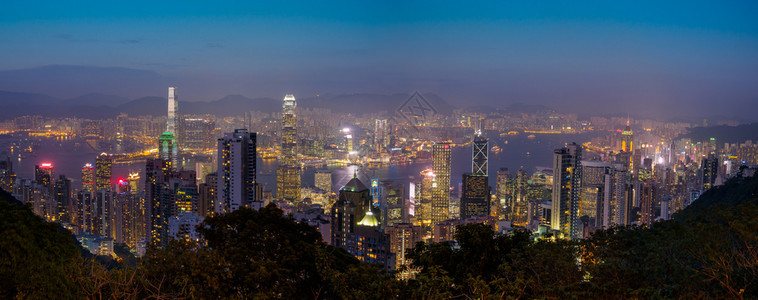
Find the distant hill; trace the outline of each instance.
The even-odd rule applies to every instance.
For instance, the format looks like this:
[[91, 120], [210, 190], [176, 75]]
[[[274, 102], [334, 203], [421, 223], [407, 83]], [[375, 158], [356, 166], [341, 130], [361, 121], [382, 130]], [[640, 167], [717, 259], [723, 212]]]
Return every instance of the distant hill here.
[[499, 109], [506, 114], [511, 113], [523, 113], [530, 114], [555, 112], [557, 110], [542, 105], [538, 105], [519, 103], [516, 103], [509, 105], [502, 109]]
[[150, 89], [160, 87], [162, 91], [171, 84], [169, 79], [153, 71], [116, 67], [104, 67], [57, 65], [51, 65], [34, 68], [0, 71], [0, 90], [9, 90], [30, 93], [48, 94], [63, 98], [70, 98], [89, 93], [95, 93], [113, 95], [130, 98], [134, 98], [153, 93]]
[[[150, 96], [129, 100], [124, 97], [97, 93], [93, 93], [63, 100], [42, 94], [0, 91], [0, 119], [8, 119], [25, 115], [39, 115], [53, 117], [74, 117], [100, 119], [113, 117], [123, 112], [133, 116], [147, 115], [158, 116], [166, 114], [167, 99], [163, 97]], [[298, 106], [304, 108], [323, 108], [342, 113], [363, 113], [380, 112], [393, 113], [407, 101], [410, 95], [404, 94], [383, 95], [379, 94], [344, 94], [319, 97], [310, 97], [298, 98]], [[256, 111], [269, 113], [281, 111], [281, 99], [269, 98], [251, 98], [241, 95], [229, 95], [217, 100], [205, 102], [192, 102], [180, 101], [180, 110], [182, 114], [210, 114], [222, 117], [242, 115], [245, 111]], [[440, 97], [433, 94], [428, 94], [423, 96], [438, 113], [447, 114], [452, 113], [453, 107]]]
[[735, 126], [730, 126], [726, 125], [707, 127], [697, 127], [691, 128], [687, 134], [679, 136], [679, 138], [689, 138], [695, 141], [704, 141], [714, 137], [719, 144], [728, 143], [741, 143], [748, 140], [758, 141], [758, 123], [751, 123]]

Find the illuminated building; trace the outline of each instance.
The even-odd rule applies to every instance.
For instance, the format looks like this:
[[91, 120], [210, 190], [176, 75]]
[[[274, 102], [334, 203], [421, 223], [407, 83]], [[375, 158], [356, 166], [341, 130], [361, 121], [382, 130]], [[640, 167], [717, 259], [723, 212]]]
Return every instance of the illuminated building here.
[[332, 192], [332, 175], [331, 171], [327, 170], [317, 170], [314, 175], [314, 183], [315, 187], [323, 191], [330, 193]]
[[199, 235], [197, 232], [196, 227], [202, 222], [204, 218], [202, 216], [187, 212], [171, 217], [169, 220], [169, 236], [173, 239], [188, 241], [199, 241]]
[[56, 180], [54, 187], [54, 191], [53, 196], [55, 200], [57, 207], [57, 212], [56, 221], [63, 222], [71, 222], [71, 217], [70, 212], [73, 211], [73, 204], [71, 200], [71, 180], [64, 175], [60, 175], [58, 180]]
[[52, 191], [54, 176], [54, 166], [50, 163], [43, 163], [40, 165], [35, 165], [35, 181], [40, 184]]
[[183, 149], [193, 150], [197, 151], [212, 150], [215, 145], [214, 133], [215, 129], [215, 122], [207, 119], [189, 118], [184, 120], [183, 127], [183, 131], [184, 139], [181, 145]]
[[404, 191], [404, 186], [401, 184], [395, 184], [390, 181], [383, 181], [379, 186], [381, 200], [379, 201], [380, 205], [381, 213], [382, 227], [391, 226], [401, 223], [407, 223], [409, 218], [407, 206], [405, 202]]
[[12, 192], [15, 184], [16, 176], [13, 170], [12, 162], [9, 156], [6, 160], [0, 161], [0, 188], [8, 192]]
[[138, 172], [132, 173], [130, 172], [128, 175], [127, 182], [129, 186], [129, 190], [131, 194], [136, 194], [140, 191], [139, 187], [140, 177]]
[[222, 138], [218, 139], [218, 172], [217, 199], [215, 205], [215, 209], [216, 213], [228, 213], [236, 210], [242, 207], [246, 207], [258, 210], [262, 207], [262, 203], [256, 195], [256, 167], [257, 151], [256, 147], [257, 134], [253, 132], [248, 133], [247, 129], [237, 129], [232, 133], [228, 133]]
[[432, 158], [432, 166], [433, 174], [432, 183], [431, 224], [433, 225], [443, 221], [449, 219], [450, 193], [451, 154], [450, 144], [444, 143], [436, 143], [433, 145]]
[[472, 216], [489, 215], [490, 213], [490, 189], [488, 185], [488, 176], [484, 175], [478, 175], [467, 173], [463, 174], [462, 185], [460, 211], [460, 219], [465, 220]]
[[168, 185], [168, 178], [171, 174], [166, 172], [165, 168], [166, 162], [160, 159], [147, 159], [145, 170], [145, 202], [149, 213], [149, 217], [146, 226], [149, 232], [149, 241], [159, 247], [165, 246], [168, 241], [168, 219], [172, 215], [171, 198], [171, 191]]
[[293, 95], [289, 94], [284, 97], [283, 103], [281, 135], [282, 139], [280, 163], [277, 172], [277, 198], [280, 200], [291, 202], [289, 203], [300, 201], [300, 188], [301, 184], [300, 169], [297, 163], [297, 135], [296, 126], [297, 122], [296, 115], [296, 101]]
[[581, 157], [582, 147], [573, 143], [563, 148], [554, 150], [553, 162], [554, 180], [553, 184], [551, 218], [551, 229], [559, 231], [566, 238], [575, 238], [579, 237], [579, 205], [581, 186], [582, 172]]
[[501, 168], [497, 173], [496, 181], [495, 196], [497, 202], [498, 210], [498, 215], [502, 218], [509, 218], [509, 214], [510, 210], [509, 205], [511, 202], [513, 188], [510, 187], [513, 185], [513, 179], [511, 174], [507, 168]]
[[603, 218], [606, 207], [610, 201], [609, 197], [613, 194], [605, 191], [610, 187], [606, 185], [610, 179], [606, 178], [609, 173], [610, 165], [608, 162], [596, 161], [582, 161], [582, 188], [579, 206], [579, 217], [588, 216], [591, 224], [597, 228], [601, 228], [608, 225], [603, 223]]
[[177, 167], [178, 151], [177, 145], [175, 137], [173, 133], [167, 131], [162, 134], [159, 138], [158, 142], [159, 158], [163, 160], [168, 163], [169, 170]]
[[389, 139], [387, 119], [375, 119], [374, 142], [374, 147], [377, 152], [382, 153], [386, 149], [389, 144]]
[[631, 122], [627, 121], [625, 129], [621, 132], [622, 138], [622, 142], [621, 151], [628, 152], [630, 152], [634, 150], [633, 143], [633, 132], [630, 127], [630, 123]]
[[96, 180], [95, 169], [91, 163], [87, 163], [82, 169], [82, 189], [91, 192], [96, 192]]
[[718, 163], [718, 159], [714, 154], [710, 154], [707, 158], [702, 159], [701, 167], [702, 171], [701, 180], [701, 187], [703, 191], [710, 189], [714, 184], [718, 175], [718, 169], [719, 165]]
[[472, 175], [481, 175], [488, 176], [488, 142], [487, 138], [483, 137], [481, 130], [477, 130], [476, 134], [473, 140], [472, 155]]
[[171, 205], [171, 215], [176, 216], [182, 213], [197, 213], [198, 205], [198, 190], [195, 171], [191, 170], [183, 170], [181, 171], [173, 172], [169, 178], [169, 187], [171, 190], [171, 197], [170, 201]]
[[[398, 223], [391, 226], [385, 227], [384, 230], [389, 236], [390, 242], [390, 251], [395, 254], [395, 265], [397, 270], [404, 266], [410, 266], [411, 260], [406, 256], [415, 245], [417, 243], [423, 240], [423, 231], [421, 226], [416, 226], [409, 223]], [[405, 270], [397, 274], [397, 279], [410, 279], [413, 275], [410, 269], [406, 268]]]
[[209, 216], [215, 212], [215, 203], [217, 199], [217, 194], [216, 190], [218, 185], [217, 177], [217, 173], [213, 173], [205, 175], [205, 182], [198, 186], [199, 193], [198, 206], [198, 214], [204, 217]]
[[419, 191], [419, 196], [417, 199], [417, 206], [415, 210], [417, 223], [426, 227], [432, 227], [432, 197], [434, 182], [434, 173], [432, 169], [426, 169], [420, 173], [422, 179]]
[[168, 87], [168, 105], [167, 124], [166, 131], [171, 133], [175, 136], [178, 136], [179, 115], [178, 100], [178, 96], [176, 93], [177, 87]]
[[95, 188], [97, 192], [103, 190], [109, 191], [111, 190], [112, 178], [112, 160], [110, 156], [105, 153], [101, 153], [96, 159], [95, 169], [96, 175], [96, 184]]
[[331, 217], [331, 245], [346, 248], [353, 247], [355, 228], [357, 224], [365, 215], [370, 206], [372, 199], [370, 195], [369, 190], [355, 175], [348, 183], [339, 190], [338, 199], [336, 203], [332, 206]]
[[296, 126], [297, 122], [296, 115], [296, 100], [294, 96], [289, 94], [284, 97], [283, 104], [281, 138], [282, 136], [281, 153], [281, 166], [287, 166], [294, 167], [297, 163], [297, 135]]

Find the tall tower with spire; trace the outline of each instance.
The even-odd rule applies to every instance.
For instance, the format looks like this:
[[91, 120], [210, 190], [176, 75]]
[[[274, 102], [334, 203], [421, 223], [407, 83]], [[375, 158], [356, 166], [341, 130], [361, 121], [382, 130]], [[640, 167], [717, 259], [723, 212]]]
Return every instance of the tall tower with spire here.
[[624, 130], [622, 132], [622, 144], [621, 151], [628, 152], [634, 151], [633, 150], [633, 132], [630, 127], [630, 122], [628, 119]]
[[300, 187], [301, 183], [300, 168], [297, 161], [296, 104], [296, 100], [293, 94], [287, 94], [283, 100], [283, 106], [281, 128], [281, 148], [280, 163], [277, 172], [277, 199], [292, 202], [300, 201]]

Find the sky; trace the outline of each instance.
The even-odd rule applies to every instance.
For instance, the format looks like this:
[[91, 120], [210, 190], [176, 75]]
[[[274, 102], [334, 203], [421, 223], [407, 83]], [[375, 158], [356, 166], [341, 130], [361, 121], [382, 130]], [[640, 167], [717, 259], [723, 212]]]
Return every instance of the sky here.
[[358, 93], [435, 93], [454, 105], [486, 105], [497, 107], [519, 102], [545, 105], [573, 112], [697, 116], [719, 115], [741, 119], [755, 118], [758, 97], [758, 1], [740, 1], [372, 1], [158, 1], [5, 1], [0, 12], [0, 70], [18, 70], [50, 65], [117, 67], [156, 71], [180, 87], [183, 101], [214, 100], [229, 94], [242, 94], [249, 97], [280, 97], [287, 92], [299, 95]]

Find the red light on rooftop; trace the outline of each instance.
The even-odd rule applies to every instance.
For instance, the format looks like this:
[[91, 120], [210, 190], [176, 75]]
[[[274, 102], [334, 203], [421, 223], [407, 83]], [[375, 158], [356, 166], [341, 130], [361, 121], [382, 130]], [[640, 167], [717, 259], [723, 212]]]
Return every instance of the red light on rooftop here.
[[42, 163], [41, 166], [44, 167], [52, 167], [52, 164], [50, 163]]
[[623, 131], [621, 129], [617, 129], [617, 132], [621, 133]]
[[444, 145], [444, 149], [448, 149], [449, 147], [449, 145]]

